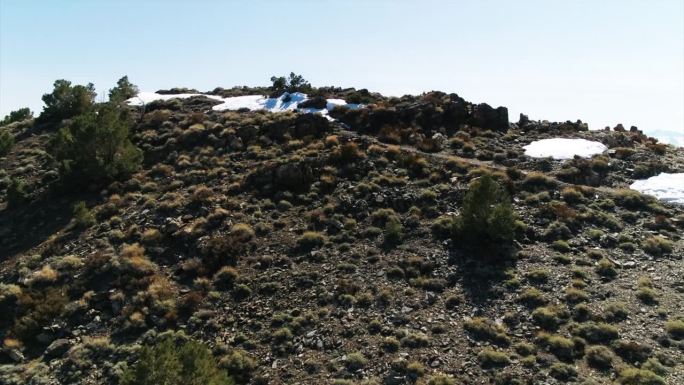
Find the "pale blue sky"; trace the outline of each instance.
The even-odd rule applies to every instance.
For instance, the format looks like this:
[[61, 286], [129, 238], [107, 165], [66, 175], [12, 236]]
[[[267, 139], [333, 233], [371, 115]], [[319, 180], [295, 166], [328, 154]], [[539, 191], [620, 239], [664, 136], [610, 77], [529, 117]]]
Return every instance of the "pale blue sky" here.
[[596, 128], [620, 122], [654, 132], [665, 129], [681, 135], [684, 144], [684, 0], [472, 1], [233, 1], [68, 1], [0, 0], [0, 115], [23, 106], [41, 111], [40, 95], [51, 90], [53, 80], [63, 78], [79, 83], [94, 82], [102, 94], [124, 73], [144, 91], [183, 85], [201, 90], [238, 85], [266, 85], [272, 74], [301, 73], [314, 84], [363, 87], [388, 94], [418, 93], [435, 89], [456, 93], [471, 101], [508, 106], [514, 122], [521, 111], [536, 119], [563, 120], [580, 118]]

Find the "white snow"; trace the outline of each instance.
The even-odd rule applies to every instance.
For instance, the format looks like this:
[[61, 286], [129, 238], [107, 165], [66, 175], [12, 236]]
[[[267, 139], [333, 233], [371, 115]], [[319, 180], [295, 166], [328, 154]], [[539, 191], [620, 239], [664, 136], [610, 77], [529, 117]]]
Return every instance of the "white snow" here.
[[552, 138], [535, 141], [524, 147], [526, 155], [536, 158], [540, 158], [551, 157], [555, 159], [571, 159], [576, 155], [582, 157], [590, 157], [596, 154], [600, 154], [607, 150], [606, 146], [599, 142], [591, 141], [584, 139]]
[[642, 180], [637, 180], [629, 187], [644, 194], [655, 196], [657, 198], [666, 202], [684, 204], [684, 173], [661, 173], [661, 174]]
[[217, 110], [237, 110], [242, 108], [246, 108], [250, 110], [254, 110], [262, 108], [263, 102], [266, 98], [261, 95], [249, 95], [245, 96], [241, 96], [219, 99], [224, 103], [212, 107], [212, 109]]
[[151, 92], [140, 92], [137, 97], [132, 98], [127, 101], [129, 105], [140, 106], [156, 100], [169, 100], [175, 98], [188, 98], [198, 96], [203, 96], [223, 102], [211, 108], [216, 111], [235, 110], [245, 108], [251, 110], [266, 110], [272, 112], [279, 112], [293, 110], [308, 113], [318, 113], [324, 115], [327, 119], [332, 120], [327, 113], [338, 106], [345, 106], [351, 109], [356, 109], [362, 107], [360, 104], [349, 104], [342, 99], [327, 99], [326, 108], [322, 109], [306, 108], [298, 108], [298, 104], [308, 99], [308, 95], [301, 93], [285, 93], [279, 97], [275, 98], [268, 98], [262, 95], [251, 95], [231, 97], [224, 98], [216, 95], [194, 94], [178, 94], [164, 95]]

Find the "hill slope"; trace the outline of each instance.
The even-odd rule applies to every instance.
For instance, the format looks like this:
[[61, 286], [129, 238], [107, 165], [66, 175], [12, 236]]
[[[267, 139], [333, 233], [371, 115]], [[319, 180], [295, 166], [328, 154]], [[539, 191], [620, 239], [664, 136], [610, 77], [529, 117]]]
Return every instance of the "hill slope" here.
[[[58, 175], [50, 156], [43, 149], [52, 134], [23, 123], [11, 125], [17, 144], [0, 162], [5, 175], [0, 216], [0, 331], [4, 339], [0, 377], [7, 384], [34, 383], [115, 384], [123, 371], [136, 360], [141, 344], [149, 344], [162, 332], [175, 329], [206, 343], [239, 383], [269, 384], [424, 383], [441, 372], [455, 378], [457, 383], [531, 384], [536, 383], [684, 383], [682, 324], [684, 296], [684, 207], [666, 204], [628, 189], [632, 181], [662, 172], [684, 172], [684, 149], [661, 145], [635, 131], [588, 131], [580, 122], [551, 123], [522, 120], [509, 127], [506, 110], [468, 103], [457, 96], [435, 92], [415, 97], [391, 98], [351, 90], [329, 89], [322, 96], [366, 104], [360, 109], [336, 108], [329, 112], [333, 122], [319, 115], [284, 112], [211, 110], [222, 101], [201, 97], [150, 102], [143, 109], [132, 105], [133, 141], [144, 153], [143, 168], [129, 179], [100, 188], [59, 193], [51, 188]], [[491, 248], [467, 248], [447, 227], [459, 212], [470, 183], [483, 175], [492, 175], [511, 196], [517, 218], [515, 251], [506, 258], [491, 258]], [[562, 161], [526, 157], [522, 148], [534, 140], [558, 137], [582, 138], [601, 142], [610, 149], [605, 154]], [[9, 176], [25, 178], [31, 193], [27, 203], [6, 208]], [[88, 211], [73, 219], [72, 206], [84, 201]], [[236, 90], [214, 90], [223, 97], [238, 95]]]

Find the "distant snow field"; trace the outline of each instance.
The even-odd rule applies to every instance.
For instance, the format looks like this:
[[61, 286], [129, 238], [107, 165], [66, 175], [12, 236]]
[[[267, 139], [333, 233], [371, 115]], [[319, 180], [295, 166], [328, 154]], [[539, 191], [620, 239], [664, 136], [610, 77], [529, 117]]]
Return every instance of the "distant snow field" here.
[[602, 153], [607, 150], [606, 146], [599, 142], [582, 139], [554, 138], [535, 141], [524, 147], [526, 155], [536, 158], [543, 158], [550, 157], [561, 160], [568, 159], [572, 159], [574, 156], [587, 157]]
[[638, 180], [631, 184], [630, 188], [645, 194], [654, 196], [662, 201], [681, 204], [684, 204], [684, 173], [661, 173], [661, 174], [642, 180]]
[[150, 92], [140, 92], [137, 96], [132, 98], [127, 101], [129, 105], [136, 106], [140, 106], [158, 100], [168, 100], [176, 98], [182, 99], [199, 96], [202, 96], [223, 102], [211, 108], [216, 111], [235, 110], [245, 108], [251, 110], [267, 110], [273, 112], [278, 112], [292, 110], [310, 113], [319, 113], [330, 119], [328, 112], [338, 106], [344, 106], [353, 109], [359, 108], [360, 104], [349, 104], [342, 99], [327, 99], [326, 108], [321, 109], [307, 108], [299, 108], [298, 104], [308, 100], [308, 95], [301, 93], [285, 93], [277, 98], [268, 98], [262, 95], [251, 95], [231, 97], [224, 98], [216, 95], [196, 94], [171, 94], [167, 95]]

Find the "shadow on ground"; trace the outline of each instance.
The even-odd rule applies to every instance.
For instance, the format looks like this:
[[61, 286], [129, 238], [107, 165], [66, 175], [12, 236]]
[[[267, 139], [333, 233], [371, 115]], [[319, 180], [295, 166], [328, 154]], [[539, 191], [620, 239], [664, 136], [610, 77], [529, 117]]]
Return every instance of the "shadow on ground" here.
[[456, 266], [456, 271], [452, 280], [460, 282], [464, 294], [468, 300], [477, 305], [482, 306], [499, 297], [496, 291], [500, 288], [500, 284], [504, 281], [510, 278], [505, 272], [510, 269], [515, 268], [515, 258], [491, 261], [481, 257], [476, 256], [471, 252], [466, 252], [456, 249], [452, 249], [449, 253], [449, 263]]
[[53, 193], [55, 194], [46, 194], [37, 200], [11, 208], [6, 208], [0, 212], [0, 261], [4, 261], [16, 254], [24, 252], [42, 243], [69, 223], [72, 217], [73, 204], [84, 197], [74, 194]]

